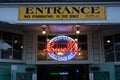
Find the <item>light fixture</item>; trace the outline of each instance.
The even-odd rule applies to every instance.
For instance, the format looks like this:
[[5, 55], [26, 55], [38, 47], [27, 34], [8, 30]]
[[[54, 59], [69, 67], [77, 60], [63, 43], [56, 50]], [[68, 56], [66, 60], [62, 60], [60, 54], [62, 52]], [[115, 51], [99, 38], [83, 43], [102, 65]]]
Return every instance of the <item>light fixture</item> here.
[[76, 41], [78, 41], [77, 37], [75, 40]]
[[81, 54], [79, 51], [78, 55], [80, 56]]
[[14, 43], [17, 43], [18, 41], [19, 40], [15, 40]]
[[47, 39], [45, 40], [48, 42], [51, 40]]
[[47, 29], [43, 27], [42, 30], [42, 34], [46, 34], [46, 30], [44, 29]]
[[23, 45], [21, 45], [21, 48], [23, 48]]
[[107, 39], [107, 43], [110, 43], [112, 41], [108, 40]]
[[80, 34], [80, 30], [79, 32], [77, 29], [76, 34]]
[[80, 27], [76, 27], [76, 34], [80, 34]]

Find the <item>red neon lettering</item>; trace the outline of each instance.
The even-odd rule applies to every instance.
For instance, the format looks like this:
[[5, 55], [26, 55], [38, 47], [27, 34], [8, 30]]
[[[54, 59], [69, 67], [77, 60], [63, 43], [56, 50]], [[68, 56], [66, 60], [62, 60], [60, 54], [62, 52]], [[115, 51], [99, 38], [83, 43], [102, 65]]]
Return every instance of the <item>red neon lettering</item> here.
[[69, 41], [66, 48], [54, 48], [55, 42], [53, 40], [52, 42], [48, 44], [46, 49], [43, 50], [44, 53], [59, 52], [65, 52], [63, 53], [71, 52], [71, 51], [75, 53], [76, 52], [80, 51], [80, 48], [78, 48], [75, 42], [71, 41]]
[[70, 51], [76, 52], [74, 50], [77, 48], [76, 43], [72, 41], [69, 41], [67, 46], [67, 50]]

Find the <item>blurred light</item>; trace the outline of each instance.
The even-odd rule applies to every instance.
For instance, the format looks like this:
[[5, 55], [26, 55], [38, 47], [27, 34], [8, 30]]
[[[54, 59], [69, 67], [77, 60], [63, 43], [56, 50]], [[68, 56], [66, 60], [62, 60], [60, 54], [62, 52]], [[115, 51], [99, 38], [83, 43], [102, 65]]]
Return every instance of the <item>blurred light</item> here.
[[80, 34], [80, 26], [79, 28], [80, 25], [76, 27], [76, 34]]
[[41, 26], [42, 28], [42, 34], [46, 34], [46, 31], [47, 25], [43, 25]]
[[48, 39], [45, 41], [49, 42], [51, 40]]
[[12, 56], [10, 54], [9, 59], [12, 59]]
[[17, 43], [19, 41], [15, 40], [14, 43]]
[[107, 43], [110, 43], [112, 41], [108, 40], [107, 39]]
[[23, 46], [20, 47], [23, 48]]
[[64, 55], [64, 53], [60, 52], [56, 53], [60, 56]]
[[44, 30], [43, 29], [42, 34], [46, 34], [46, 31]]
[[81, 54], [82, 53], [77, 54], [80, 56]]
[[80, 70], [76, 69], [76, 73], [79, 73], [79, 71]]
[[75, 41], [78, 41], [78, 39], [75, 39]]
[[77, 29], [76, 34], [80, 34], [80, 31], [78, 30]]

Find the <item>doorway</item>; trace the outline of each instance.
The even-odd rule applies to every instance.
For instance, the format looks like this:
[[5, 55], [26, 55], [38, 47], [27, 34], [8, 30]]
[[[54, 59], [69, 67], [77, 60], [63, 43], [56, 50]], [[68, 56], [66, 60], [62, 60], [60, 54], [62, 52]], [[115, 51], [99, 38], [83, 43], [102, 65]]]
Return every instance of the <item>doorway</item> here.
[[71, 65], [38, 65], [37, 68], [37, 79], [40, 80], [89, 80], [89, 68], [87, 67], [90, 67], [86, 64], [84, 64], [78, 65], [75, 64]]

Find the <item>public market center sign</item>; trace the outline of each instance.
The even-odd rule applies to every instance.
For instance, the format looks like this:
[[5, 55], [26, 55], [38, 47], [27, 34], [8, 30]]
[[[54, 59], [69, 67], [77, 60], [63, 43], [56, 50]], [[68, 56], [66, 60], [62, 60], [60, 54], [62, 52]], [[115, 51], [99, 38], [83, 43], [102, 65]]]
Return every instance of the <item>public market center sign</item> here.
[[19, 9], [19, 20], [105, 20], [106, 17], [105, 8], [104, 6], [96, 5], [26, 5], [24, 6], [20, 6]]

